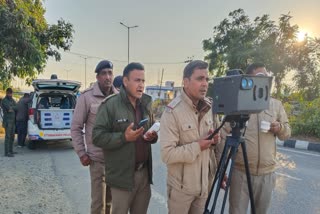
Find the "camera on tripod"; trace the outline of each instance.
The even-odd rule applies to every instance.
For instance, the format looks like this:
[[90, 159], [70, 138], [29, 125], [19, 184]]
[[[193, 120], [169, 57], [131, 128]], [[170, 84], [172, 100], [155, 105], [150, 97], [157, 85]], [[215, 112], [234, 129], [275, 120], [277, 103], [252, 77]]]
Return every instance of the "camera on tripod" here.
[[[227, 71], [227, 76], [223, 77], [215, 78], [213, 84], [209, 89], [208, 95], [213, 98], [212, 112], [216, 114], [224, 114], [225, 116], [223, 121], [219, 128], [214, 131], [214, 133], [209, 136], [209, 140], [222, 128], [225, 122], [233, 122], [231, 136], [227, 136], [225, 144], [217, 170], [205, 207], [204, 214], [211, 214], [215, 211], [217, 200], [222, 182], [227, 170], [230, 160], [232, 160], [229, 168], [228, 179], [222, 204], [221, 213], [223, 213], [225, 206], [234, 165], [234, 161], [240, 144], [241, 146], [246, 173], [247, 181], [252, 213], [255, 214], [255, 206], [253, 200], [253, 194], [249, 168], [244, 137], [242, 135], [241, 131], [245, 126], [245, 122], [249, 120], [249, 114], [259, 113], [269, 107], [271, 83], [272, 83], [272, 77], [262, 76], [241, 75], [242, 71], [237, 69]], [[214, 186], [216, 189], [213, 200], [211, 198], [213, 194]]]
[[268, 108], [269, 106], [270, 94], [270, 90], [272, 81], [272, 77], [260, 76], [241, 75], [241, 70], [235, 69], [227, 72], [227, 76], [223, 77], [214, 78], [214, 82], [209, 89], [209, 94], [207, 94], [213, 98], [213, 105], [212, 107], [213, 113], [219, 114], [230, 115], [238, 115], [245, 114], [258, 113]]

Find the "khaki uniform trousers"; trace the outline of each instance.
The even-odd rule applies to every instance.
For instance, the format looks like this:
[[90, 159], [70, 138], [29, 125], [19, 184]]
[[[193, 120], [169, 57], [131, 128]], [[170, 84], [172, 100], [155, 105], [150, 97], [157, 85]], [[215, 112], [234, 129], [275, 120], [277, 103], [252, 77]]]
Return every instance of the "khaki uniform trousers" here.
[[178, 190], [171, 187], [171, 186], [167, 185], [168, 206], [168, 210], [169, 214], [202, 214], [204, 213], [205, 205], [207, 197], [200, 197], [183, 193]]
[[[249, 195], [246, 176], [245, 172], [240, 171], [236, 169], [233, 169], [230, 187], [229, 206], [229, 214], [246, 214], [249, 204]], [[251, 175], [251, 179], [256, 213], [262, 214], [266, 214], [270, 205], [271, 198], [273, 190], [275, 186], [276, 181], [276, 177], [275, 173], [271, 173], [263, 175], [257, 176]]]
[[148, 171], [147, 166], [143, 168], [135, 171], [134, 178], [134, 187], [132, 191], [122, 190], [124, 189], [115, 188], [111, 187], [112, 201], [112, 214], [127, 214], [130, 210], [130, 214], [146, 214], [148, 209], [149, 202], [151, 197], [151, 188], [149, 182], [148, 175]]
[[90, 166], [91, 188], [91, 214], [110, 214], [111, 212], [111, 199], [112, 201], [110, 187], [106, 186], [105, 177], [105, 167], [104, 163], [99, 162], [91, 160]]

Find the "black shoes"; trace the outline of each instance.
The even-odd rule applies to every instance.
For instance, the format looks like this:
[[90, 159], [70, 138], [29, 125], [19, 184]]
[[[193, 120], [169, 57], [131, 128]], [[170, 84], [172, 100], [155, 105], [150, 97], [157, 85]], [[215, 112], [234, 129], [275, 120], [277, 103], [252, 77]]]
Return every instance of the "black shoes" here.
[[14, 157], [14, 154], [13, 153], [9, 153], [4, 156], [8, 157]]

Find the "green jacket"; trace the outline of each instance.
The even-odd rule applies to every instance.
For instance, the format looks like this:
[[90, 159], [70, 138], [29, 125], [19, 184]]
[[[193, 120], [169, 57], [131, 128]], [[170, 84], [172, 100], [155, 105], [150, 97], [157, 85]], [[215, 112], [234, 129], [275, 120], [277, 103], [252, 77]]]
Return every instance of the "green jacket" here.
[[5, 97], [2, 101], [1, 106], [3, 110], [3, 126], [6, 127], [4, 126], [8, 123], [15, 123], [15, 118], [16, 112], [15, 112], [17, 109], [17, 105], [14, 99], [10, 97], [6, 96]]
[[[135, 115], [135, 111], [127, 96], [125, 89], [121, 86], [120, 93], [111, 95], [103, 101], [97, 113], [95, 125], [93, 129], [93, 144], [103, 149], [106, 169], [106, 181], [109, 186], [119, 188], [132, 190], [134, 186], [135, 158], [135, 144], [132, 142], [126, 142], [124, 135], [126, 128], [134, 121]], [[153, 122], [151, 107], [152, 99], [149, 95], [144, 94], [140, 100], [142, 108], [142, 119], [148, 118], [149, 122], [144, 125], [145, 132], [152, 126]], [[149, 148], [148, 169], [149, 179], [149, 183], [152, 184], [152, 165], [151, 144], [148, 144]]]

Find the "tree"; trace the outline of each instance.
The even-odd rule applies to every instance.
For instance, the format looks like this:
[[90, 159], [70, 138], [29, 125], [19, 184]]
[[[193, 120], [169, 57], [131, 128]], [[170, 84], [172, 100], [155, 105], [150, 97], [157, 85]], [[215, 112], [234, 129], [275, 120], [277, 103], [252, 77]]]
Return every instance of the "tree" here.
[[303, 42], [297, 43], [296, 50], [297, 48], [296, 56], [298, 64], [297, 65], [297, 71], [294, 78], [296, 85], [296, 90], [302, 94], [305, 100], [311, 101], [319, 97], [320, 93], [320, 58], [319, 60], [320, 54], [320, 39], [315, 38], [311, 38], [306, 36]]
[[298, 42], [296, 36], [298, 32], [298, 26], [290, 24], [291, 17], [289, 14], [280, 16], [278, 25], [266, 15], [256, 17], [252, 22], [242, 9], [239, 9], [229, 13], [229, 17], [220, 22], [221, 23], [213, 28], [213, 37], [203, 41], [203, 48], [208, 54], [204, 57], [209, 63], [209, 68], [214, 76], [220, 76], [224, 74], [227, 69], [234, 68], [246, 69], [247, 65], [253, 62], [261, 62], [265, 63], [267, 67], [275, 76], [275, 81], [276, 95], [280, 96], [283, 85], [283, 81], [287, 72], [294, 69], [298, 69], [310, 65], [310, 59], [313, 63], [316, 58], [309, 58], [310, 54], [314, 53], [314, 50], [305, 48], [297, 48]]
[[72, 24], [66, 22], [62, 19], [58, 20], [57, 24], [49, 25], [44, 17], [45, 11], [41, 0], [0, 0], [0, 79], [3, 84], [3, 87], [7, 87], [13, 77], [24, 78], [28, 84], [39, 74], [42, 73], [47, 61], [49, 57], [53, 57], [58, 61], [62, 58], [58, 50], [69, 50], [72, 44], [73, 32], [74, 32]]
[[257, 45], [261, 43], [267, 39], [269, 33], [274, 31], [274, 24], [267, 15], [261, 17], [257, 17], [252, 23], [242, 9], [239, 9], [229, 13], [229, 17], [221, 21], [219, 25], [214, 27], [213, 34], [213, 38], [208, 39], [203, 41], [203, 49], [210, 53], [204, 58], [209, 61], [210, 69], [216, 77], [224, 74], [226, 69], [235, 68], [239, 68], [243, 70], [253, 61], [253, 56], [257, 51]]

